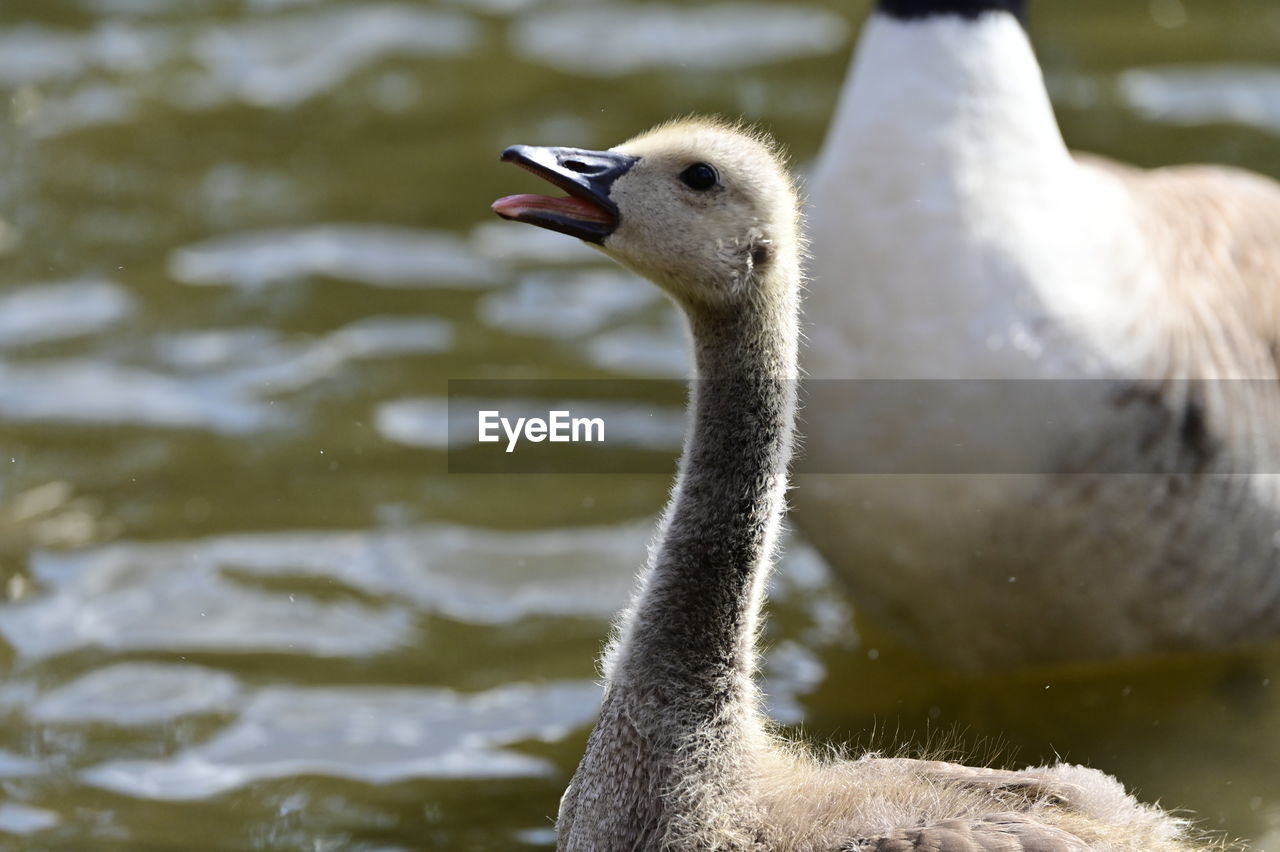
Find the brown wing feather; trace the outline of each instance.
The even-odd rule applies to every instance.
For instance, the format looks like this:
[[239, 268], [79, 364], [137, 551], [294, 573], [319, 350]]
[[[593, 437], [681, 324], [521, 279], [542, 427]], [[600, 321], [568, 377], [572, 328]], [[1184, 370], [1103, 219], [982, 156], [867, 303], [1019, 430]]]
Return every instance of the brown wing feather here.
[[1230, 351], [1198, 352], [1193, 356], [1206, 362], [1234, 366], [1241, 375], [1254, 378], [1273, 378], [1280, 373], [1280, 183], [1266, 176], [1226, 166], [1190, 165], [1143, 170], [1091, 155], [1075, 155], [1083, 167], [1104, 172], [1124, 185], [1138, 204], [1139, 223], [1151, 247], [1151, 261], [1162, 270], [1171, 302], [1198, 306], [1205, 322], [1222, 322], [1227, 335], [1206, 334], [1204, 339]]
[[1022, 815], [1010, 813], [991, 815], [976, 819], [956, 819], [916, 828], [898, 829], [881, 836], [861, 839], [847, 846], [843, 852], [1087, 852], [1089, 845], [1066, 831], [1036, 822]]

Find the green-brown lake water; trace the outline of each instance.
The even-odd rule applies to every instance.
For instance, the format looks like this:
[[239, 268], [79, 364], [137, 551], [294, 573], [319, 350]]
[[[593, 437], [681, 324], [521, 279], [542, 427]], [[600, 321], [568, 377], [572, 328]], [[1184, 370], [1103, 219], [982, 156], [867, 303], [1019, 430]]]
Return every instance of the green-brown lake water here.
[[[771, 128], [806, 169], [818, 149], [866, 2], [651, 4], [573, 0], [444, 0], [414, 4], [317, 0], [6, 0], [0, 7], [0, 809], [0, 848], [22, 850], [373, 850], [549, 848], [557, 799], [580, 754], [598, 698], [593, 662], [613, 611], [623, 603], [669, 483], [663, 475], [470, 476], [446, 473], [445, 382], [460, 378], [618, 378], [681, 376], [686, 362], [680, 324], [656, 292], [566, 238], [495, 221], [489, 201], [536, 185], [495, 158], [510, 142], [606, 147], [663, 118], [694, 111], [746, 116]], [[1148, 799], [1196, 813], [1205, 827], [1280, 848], [1280, 657], [1272, 652], [973, 680], [937, 674], [860, 621], [803, 541], [793, 540], [774, 587], [767, 676], [773, 714], [816, 740], [893, 748], [955, 739], [1010, 766], [1064, 758], [1108, 769]], [[1280, 175], [1280, 4], [1266, 0], [1037, 1], [1031, 25], [1070, 144], [1146, 165], [1207, 159]]]

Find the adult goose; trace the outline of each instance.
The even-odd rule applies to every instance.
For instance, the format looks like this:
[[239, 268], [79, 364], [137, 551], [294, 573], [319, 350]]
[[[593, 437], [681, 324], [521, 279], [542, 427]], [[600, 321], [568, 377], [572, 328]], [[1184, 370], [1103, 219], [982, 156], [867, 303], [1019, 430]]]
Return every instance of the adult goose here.
[[660, 286], [684, 312], [692, 335], [696, 372], [688, 429], [676, 484], [632, 606], [621, 617], [604, 663], [605, 689], [600, 718], [560, 807], [557, 848], [571, 852], [649, 852], [679, 850], [834, 852], [838, 850], [1056, 852], [1089, 849], [1140, 852], [1198, 848], [1181, 821], [1131, 798], [1112, 777], [1083, 767], [1060, 765], [1013, 772], [869, 755], [854, 761], [820, 760], [774, 736], [762, 712], [755, 678], [762, 599], [781, 523], [796, 403], [800, 247], [796, 194], [777, 153], [762, 137], [704, 120], [666, 125], [607, 151], [513, 146], [502, 157], [535, 172], [569, 194], [564, 199], [522, 194], [494, 202], [499, 215], [579, 237]]
[[1280, 185], [1265, 177], [1226, 167], [1192, 166], [1147, 171], [1067, 151], [1022, 21], [1025, 0], [880, 0], [865, 25], [813, 179], [811, 192], [812, 290], [806, 309], [811, 341], [804, 364], [814, 379], [966, 380], [895, 385], [813, 382], [822, 403], [808, 405], [806, 472], [795, 493], [798, 522], [850, 588], [859, 609], [937, 662], [970, 670], [1214, 649], [1280, 638], [1280, 343]]

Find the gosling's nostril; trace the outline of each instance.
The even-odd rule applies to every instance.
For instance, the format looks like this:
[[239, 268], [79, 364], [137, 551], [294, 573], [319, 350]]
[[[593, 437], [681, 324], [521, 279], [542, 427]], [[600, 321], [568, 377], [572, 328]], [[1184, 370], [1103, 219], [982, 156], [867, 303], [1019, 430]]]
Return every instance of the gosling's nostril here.
[[561, 163], [565, 168], [578, 173], [587, 173], [598, 170], [587, 164], [579, 160], [566, 160]]

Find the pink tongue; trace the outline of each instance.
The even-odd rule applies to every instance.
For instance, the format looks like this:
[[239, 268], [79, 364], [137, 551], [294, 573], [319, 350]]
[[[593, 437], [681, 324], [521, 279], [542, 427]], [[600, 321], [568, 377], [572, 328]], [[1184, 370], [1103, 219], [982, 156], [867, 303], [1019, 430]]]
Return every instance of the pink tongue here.
[[574, 219], [594, 222], [609, 223], [613, 220], [608, 212], [592, 202], [572, 197], [556, 198], [533, 194], [522, 194], [503, 197], [494, 202], [490, 207], [498, 214], [508, 218], [517, 218], [523, 213], [538, 211], [545, 211], [559, 213]]

